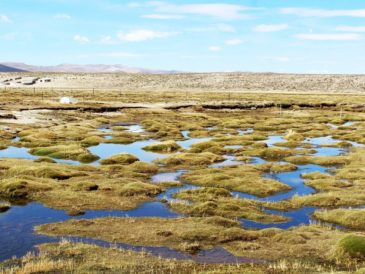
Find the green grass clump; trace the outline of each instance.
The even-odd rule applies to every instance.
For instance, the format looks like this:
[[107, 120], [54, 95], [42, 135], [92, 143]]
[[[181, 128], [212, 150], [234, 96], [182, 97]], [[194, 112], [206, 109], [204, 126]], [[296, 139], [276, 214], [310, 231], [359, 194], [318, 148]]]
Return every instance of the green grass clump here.
[[59, 145], [47, 147], [36, 148], [32, 148], [29, 153], [39, 156], [45, 156], [58, 159], [67, 159], [72, 160], [79, 161], [83, 163], [90, 163], [95, 161], [100, 158], [99, 157], [90, 153], [89, 151], [78, 144], [72, 144], [68, 145]]
[[34, 160], [34, 162], [41, 163], [57, 163], [54, 159], [47, 157], [39, 157], [38, 159]]
[[246, 165], [242, 166], [235, 166], [219, 168], [207, 168], [193, 171], [182, 176], [182, 179], [193, 184], [206, 187], [213, 187], [224, 188], [231, 191], [235, 191], [253, 194], [262, 197], [268, 196], [281, 191], [291, 190], [289, 186], [280, 182], [274, 180], [262, 178], [263, 169], [262, 171], [259, 166]]
[[200, 217], [217, 216], [228, 218], [239, 218], [248, 219], [265, 223], [276, 222], [283, 222], [289, 220], [286, 218], [278, 215], [268, 214], [263, 211], [258, 202], [250, 200], [240, 199], [233, 197], [231, 193], [225, 189], [219, 188], [207, 187], [194, 190], [188, 190], [180, 192], [174, 195], [175, 198], [182, 200], [187, 200], [192, 203], [178, 202], [170, 202], [170, 206], [173, 210], [192, 216]]
[[10, 179], [4, 179], [0, 181], [0, 196], [9, 198], [14, 199], [22, 198], [26, 198], [32, 193], [41, 191], [45, 191], [50, 188], [41, 184], [35, 181], [22, 179], [18, 178], [12, 178]]
[[120, 188], [120, 195], [123, 196], [136, 196], [141, 195], [150, 196], [148, 197], [154, 196], [162, 192], [162, 188], [160, 186], [156, 185], [149, 184], [141, 182], [132, 182], [124, 185]]
[[224, 161], [224, 157], [210, 152], [204, 152], [202, 153], [183, 153], [174, 155], [167, 158], [163, 159], [157, 161], [158, 163], [163, 164], [169, 167], [179, 168], [186, 167], [186, 168], [193, 167], [197, 167], [204, 166], [218, 162]]
[[271, 172], [278, 173], [285, 172], [289, 172], [297, 170], [297, 166], [296, 166], [292, 164], [272, 164], [269, 170]]
[[302, 156], [291, 156], [284, 159], [287, 160], [285, 161], [295, 164], [299, 165], [310, 164], [315, 164], [325, 166], [335, 166], [344, 165], [348, 163], [350, 159], [346, 156], [332, 156], [322, 157]]
[[347, 255], [352, 258], [355, 259], [364, 260], [365, 258], [365, 237], [361, 236], [353, 235], [348, 235], [339, 241], [337, 245], [336, 254], [338, 256]]
[[291, 151], [283, 149], [275, 148], [266, 148], [260, 153], [260, 157], [261, 157], [266, 160], [275, 161], [283, 159], [292, 155], [293, 154]]
[[179, 145], [174, 141], [164, 141], [166, 142], [157, 143], [146, 146], [143, 149], [147, 151], [150, 151], [162, 153], [170, 153], [178, 151], [182, 149], [180, 145]]
[[158, 166], [152, 163], [148, 163], [139, 161], [136, 161], [129, 165], [128, 166], [127, 168], [132, 171], [135, 172], [145, 174], [153, 174], [157, 173], [159, 169]]
[[115, 164], [128, 165], [133, 163], [139, 161], [139, 159], [133, 155], [124, 153], [126, 154], [120, 154], [114, 155], [108, 158], [106, 158], [100, 161], [101, 164], [104, 165], [113, 165]]
[[47, 178], [61, 180], [65, 180], [74, 177], [84, 176], [86, 174], [83, 172], [74, 170], [70, 170], [60, 165], [59, 166], [51, 164], [45, 163], [41, 163], [40, 165], [16, 166], [10, 168], [6, 171], [6, 175], [11, 176], [31, 176], [37, 178]]
[[105, 139], [99, 136], [91, 136], [84, 138], [81, 142], [83, 145], [88, 146], [95, 146], [100, 144], [101, 143], [105, 142]]

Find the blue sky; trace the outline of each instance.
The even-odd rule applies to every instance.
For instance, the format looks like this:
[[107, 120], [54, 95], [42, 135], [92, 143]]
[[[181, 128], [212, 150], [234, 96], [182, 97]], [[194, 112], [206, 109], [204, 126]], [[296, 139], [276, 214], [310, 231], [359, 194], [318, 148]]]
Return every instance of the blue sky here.
[[61, 63], [90, 64], [118, 64], [155, 69], [190, 71], [259, 71], [313, 73], [365, 73], [365, 2], [360, 0], [256, 0], [180, 1], [176, 0], [160, 1], [73, 0], [0, 0], [0, 61], [14, 61], [40, 65], [53, 65]]

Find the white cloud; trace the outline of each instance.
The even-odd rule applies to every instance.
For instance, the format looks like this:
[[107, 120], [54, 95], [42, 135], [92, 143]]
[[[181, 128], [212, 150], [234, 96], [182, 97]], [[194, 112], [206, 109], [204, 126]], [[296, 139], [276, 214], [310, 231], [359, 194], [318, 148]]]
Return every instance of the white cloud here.
[[61, 14], [57, 14], [53, 17], [56, 19], [61, 20], [70, 20], [71, 18], [71, 16], [67, 14], [63, 13], [59, 13]]
[[89, 43], [90, 41], [88, 37], [79, 35], [77, 34], [78, 35], [74, 35], [73, 40], [79, 43], [84, 44]]
[[215, 46], [210, 46], [209, 49], [210, 51], [217, 52], [221, 51], [221, 47]]
[[359, 32], [365, 32], [365, 26], [339, 26], [335, 29], [338, 31], [350, 32], [354, 33]]
[[6, 23], [10, 23], [11, 22], [10, 18], [6, 15], [2, 14], [0, 14], [0, 22]]
[[352, 41], [361, 40], [362, 36], [358, 34], [354, 33], [333, 34], [326, 34], [328, 33], [322, 34], [317, 34], [311, 33], [309, 34], [299, 34], [295, 35], [296, 38], [301, 40], [305, 40], [324, 41]]
[[239, 45], [243, 43], [244, 42], [240, 39], [233, 39], [225, 41], [225, 44], [233, 46]]
[[103, 44], [110, 45], [116, 44], [116, 42], [112, 37], [108, 35], [109, 36], [104, 36], [102, 37], [100, 42]]
[[324, 18], [329, 17], [365, 17], [365, 9], [342, 10], [328, 9], [322, 9], [300, 8], [294, 8], [288, 7], [290, 8], [284, 8], [279, 11], [283, 14], [287, 14], [294, 15], [302, 17], [320, 17]]
[[205, 27], [195, 27], [186, 29], [187, 32], [219, 32], [232, 33], [236, 31], [234, 27], [230, 25], [224, 24], [216, 24], [218, 25], [214, 25]]
[[254, 31], [259, 32], [276, 32], [288, 29], [290, 27], [286, 24], [260, 24], [262, 25], [257, 25], [254, 29]]
[[149, 19], [164, 20], [177, 20], [182, 19], [185, 17], [181, 15], [169, 14], [147, 14], [140, 17]]
[[178, 34], [177, 32], [163, 32], [150, 30], [144, 29], [140, 29], [136, 30], [133, 30], [127, 33], [121, 32], [117, 34], [118, 39], [122, 41], [133, 42], [137, 42], [149, 40], [159, 38], [164, 38], [172, 36]]
[[242, 12], [252, 9], [242, 5], [229, 4], [223, 3], [199, 4], [190, 4], [174, 5], [162, 2], [157, 1], [154, 5], [155, 7], [155, 11], [159, 13], [179, 14], [202, 15], [214, 17], [221, 19], [238, 19], [247, 17], [248, 16]]
[[235, 28], [233, 26], [226, 24], [217, 24], [216, 27], [217, 30], [223, 32], [235, 32]]

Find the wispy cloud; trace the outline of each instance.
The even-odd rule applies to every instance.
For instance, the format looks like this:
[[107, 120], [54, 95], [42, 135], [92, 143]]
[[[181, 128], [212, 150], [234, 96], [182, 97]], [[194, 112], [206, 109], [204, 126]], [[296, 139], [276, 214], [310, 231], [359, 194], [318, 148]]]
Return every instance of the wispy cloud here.
[[259, 32], [276, 32], [285, 30], [289, 28], [288, 24], [260, 24], [262, 25], [257, 25], [254, 29], [254, 31]]
[[102, 36], [101, 40], [99, 41], [103, 44], [108, 45], [112, 45], [117, 43], [118, 42], [114, 40], [112, 36], [106, 35], [108, 36]]
[[122, 41], [131, 42], [138, 42], [155, 39], [158, 38], [164, 38], [179, 34], [178, 32], [163, 32], [145, 29], [136, 29], [138, 30], [133, 30], [129, 32], [125, 33], [126, 32], [119, 32], [117, 35], [118, 39]]
[[365, 32], [365, 26], [340, 26], [336, 27], [337, 32], [338, 31], [349, 32], [356, 33], [361, 32]]
[[252, 10], [252, 8], [245, 6], [241, 5], [229, 4], [225, 3], [193, 4], [185, 4], [177, 5], [169, 4], [164, 2], [156, 1], [151, 1], [150, 5], [154, 6], [157, 13], [179, 14], [184, 15], [202, 15], [214, 17], [227, 20], [246, 18], [249, 16], [243, 12]]
[[10, 18], [6, 15], [2, 14], [0, 14], [0, 22], [5, 23], [10, 23], [11, 22]]
[[222, 32], [231, 33], [236, 32], [236, 30], [233, 26], [226, 24], [217, 24], [215, 25], [214, 25], [206, 27], [198, 27], [190, 28], [185, 31], [189, 32]]
[[210, 51], [217, 52], [221, 51], [221, 47], [217, 46], [211, 46], [208, 48]]
[[148, 14], [140, 16], [147, 19], [164, 20], [177, 20], [182, 19], [185, 17], [181, 15], [171, 14]]
[[333, 9], [323, 9], [301, 8], [297, 8], [287, 7], [289, 8], [284, 8], [279, 11], [283, 14], [287, 14], [294, 15], [302, 17], [320, 17], [324, 18], [329, 17], [365, 17], [365, 9], [349, 9], [345, 10], [343, 9], [339, 10]]
[[67, 14], [63, 13], [59, 13], [59, 14], [54, 15], [54, 18], [60, 20], [70, 20], [71, 18], [71, 16]]
[[321, 34], [308, 33], [310, 34], [299, 34], [295, 35], [296, 38], [300, 40], [304, 40], [323, 41], [352, 41], [361, 40], [362, 36], [358, 34], [354, 33], [350, 33], [330, 34], [327, 33]]
[[223, 32], [234, 32], [236, 31], [234, 27], [230, 25], [226, 24], [218, 24], [215, 26], [218, 31]]
[[73, 40], [81, 44], [85, 44], [90, 42], [90, 39], [88, 37], [79, 35], [79, 34], [75, 35], [74, 34]]
[[225, 44], [233, 46], [236, 46], [241, 44], [244, 42], [240, 39], [229, 39], [231, 40], [227, 40], [226, 39]]

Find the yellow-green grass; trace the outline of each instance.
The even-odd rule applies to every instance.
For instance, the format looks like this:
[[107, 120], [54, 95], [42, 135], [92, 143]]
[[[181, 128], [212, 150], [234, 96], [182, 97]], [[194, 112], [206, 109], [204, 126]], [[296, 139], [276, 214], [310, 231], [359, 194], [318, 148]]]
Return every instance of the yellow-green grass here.
[[246, 231], [240, 227], [239, 223], [231, 220], [220, 217], [213, 217], [209, 218], [182, 218], [174, 219], [152, 218], [104, 218], [89, 220], [72, 220], [60, 223], [47, 224], [36, 227], [38, 233], [55, 236], [69, 235], [72, 236], [83, 236], [118, 243], [125, 243], [152, 246], [166, 246], [183, 251], [192, 252], [202, 249], [206, 249], [232, 241], [250, 241], [256, 238], [256, 232]]
[[[4, 274], [11, 273], [58, 273], [62, 274], [69, 273], [88, 273], [92, 274], [107, 273], [159, 273], [163, 274], [178, 273], [204, 273], [208, 274], [223, 273], [233, 273], [264, 274], [266, 266], [261, 265], [239, 264], [201, 264], [186, 260], [182, 260], [166, 259], [153, 256], [145, 252], [138, 252], [113, 248], [105, 248], [94, 245], [79, 243], [74, 243], [67, 241], [62, 241], [58, 243], [41, 244], [38, 248], [40, 252], [37, 254], [28, 254], [18, 259], [12, 259], [0, 264], [0, 273]], [[280, 272], [271, 272], [275, 274]]]
[[223, 161], [225, 159], [223, 156], [219, 155], [209, 152], [204, 152], [202, 153], [182, 153], [170, 156], [164, 159], [160, 159], [156, 161], [157, 163], [165, 165], [169, 168], [178, 169], [190, 168], [194, 168], [203, 167], [214, 163]]
[[76, 144], [71, 144], [69, 145], [59, 145], [47, 147], [43, 147], [33, 148], [30, 151], [30, 153], [38, 156], [47, 156], [52, 158], [61, 159], [67, 159], [72, 160], [79, 161], [83, 163], [90, 163], [95, 161], [99, 159], [99, 157], [90, 153], [89, 151], [80, 145]]
[[[272, 223], [289, 221], [289, 219], [283, 216], [265, 213], [260, 203], [253, 200], [247, 200], [233, 197], [231, 193], [225, 189], [219, 188], [202, 188], [194, 190], [188, 190], [180, 192], [174, 195], [174, 197], [183, 201], [179, 202], [174, 201], [169, 203], [170, 207], [175, 211], [192, 216], [206, 217], [207, 216], [219, 216], [229, 218], [242, 218], [264, 223]], [[190, 201], [191, 203], [183, 202], [186, 200]]]
[[170, 140], [171, 141], [167, 141], [159, 143], [155, 143], [144, 147], [143, 149], [147, 151], [151, 151], [161, 153], [170, 153], [178, 151], [182, 149], [183, 148], [174, 141]]
[[290, 190], [289, 186], [278, 181], [267, 179], [262, 177], [263, 172], [259, 167], [252, 165], [241, 165], [239, 166], [232, 166], [220, 168], [204, 168], [187, 173], [182, 176], [182, 180], [183, 180], [192, 184], [207, 187], [213, 187], [224, 188], [231, 191], [243, 192], [263, 197], [272, 195], [278, 192]]
[[168, 188], [169, 186], [158, 185], [150, 183], [150, 177], [158, 171], [158, 167], [148, 163], [136, 162], [130, 165], [110, 165], [97, 167], [91, 166], [74, 166], [44, 162], [36, 162], [24, 160], [12, 159], [0, 160], [0, 196], [9, 199], [27, 199], [41, 202], [48, 206], [69, 211], [100, 209], [120, 209], [125, 210], [134, 208], [147, 201], [151, 201], [153, 197]]
[[126, 165], [131, 164], [140, 160], [135, 156], [130, 154], [123, 153], [125, 154], [117, 154], [101, 160], [100, 163], [103, 165], [111, 165], [115, 164]]
[[323, 221], [340, 225], [348, 228], [360, 230], [365, 230], [365, 209], [347, 209], [339, 208], [341, 209], [325, 210], [321, 210], [314, 212], [313, 216], [317, 219]]

